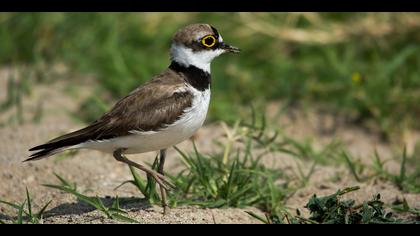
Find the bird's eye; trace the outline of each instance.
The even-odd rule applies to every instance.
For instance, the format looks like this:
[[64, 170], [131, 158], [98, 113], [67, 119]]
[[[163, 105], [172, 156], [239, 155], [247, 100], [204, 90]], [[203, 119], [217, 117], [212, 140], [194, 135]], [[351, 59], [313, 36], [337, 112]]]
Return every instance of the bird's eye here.
[[214, 46], [216, 43], [216, 38], [214, 36], [210, 35], [207, 36], [203, 37], [205, 38], [202, 38], [201, 42], [203, 46], [204, 44], [204, 46], [209, 48]]

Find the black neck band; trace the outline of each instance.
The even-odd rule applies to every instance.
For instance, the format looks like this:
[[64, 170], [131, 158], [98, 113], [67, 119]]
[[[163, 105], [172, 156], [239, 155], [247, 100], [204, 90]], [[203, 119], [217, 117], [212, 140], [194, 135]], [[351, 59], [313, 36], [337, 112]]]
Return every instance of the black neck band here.
[[172, 61], [169, 67], [171, 69], [179, 73], [183, 74], [187, 82], [196, 89], [200, 91], [203, 91], [210, 88], [211, 82], [211, 76], [210, 74], [195, 66], [191, 65], [187, 67], [178, 63], [179, 62], [173, 61]]

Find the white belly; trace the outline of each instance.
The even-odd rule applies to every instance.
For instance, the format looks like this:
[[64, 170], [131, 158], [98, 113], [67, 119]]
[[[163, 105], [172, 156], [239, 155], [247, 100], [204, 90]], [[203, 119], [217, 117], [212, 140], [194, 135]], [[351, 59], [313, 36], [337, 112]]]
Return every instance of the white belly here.
[[155, 131], [142, 132], [138, 131], [131, 131], [132, 134], [127, 136], [100, 141], [90, 141], [77, 146], [76, 148], [85, 148], [98, 150], [111, 153], [120, 148], [126, 149], [124, 153], [129, 154], [149, 152], [167, 148], [177, 144], [191, 137], [203, 124], [206, 118], [207, 113], [210, 100], [210, 89], [203, 92], [200, 92], [194, 89], [194, 93], [195, 95], [191, 107], [185, 110], [184, 114], [173, 124], [157, 132]]

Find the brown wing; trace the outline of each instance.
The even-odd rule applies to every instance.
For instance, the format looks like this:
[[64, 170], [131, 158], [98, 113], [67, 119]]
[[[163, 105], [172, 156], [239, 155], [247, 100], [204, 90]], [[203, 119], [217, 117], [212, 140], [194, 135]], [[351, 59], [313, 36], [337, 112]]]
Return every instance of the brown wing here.
[[[189, 92], [182, 89], [185, 85], [184, 80], [175, 73], [169, 70], [140, 87], [116, 103], [112, 109], [90, 125], [82, 129], [56, 138], [47, 143], [30, 149], [30, 151], [41, 150], [42, 157], [56, 149], [75, 145], [90, 140], [103, 140], [128, 135], [134, 130], [141, 131], [157, 131], [176, 121], [184, 112], [189, 107], [191, 107], [193, 95]], [[40, 154], [35, 153], [31, 157], [39, 159]]]
[[157, 131], [173, 123], [183, 114], [185, 110], [192, 105], [192, 94], [187, 91], [183, 91], [173, 92], [181, 86], [165, 85], [160, 85], [156, 86], [145, 86], [140, 88], [117, 103], [112, 110], [91, 125], [94, 126], [94, 140], [106, 139], [120, 136], [129, 135], [131, 131]]

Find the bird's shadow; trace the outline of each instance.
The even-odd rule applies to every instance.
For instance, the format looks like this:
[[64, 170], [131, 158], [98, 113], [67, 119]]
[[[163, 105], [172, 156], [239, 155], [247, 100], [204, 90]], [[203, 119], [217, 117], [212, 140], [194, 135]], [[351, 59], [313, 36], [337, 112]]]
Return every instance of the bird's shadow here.
[[[97, 210], [96, 208], [78, 199], [76, 202], [70, 203], [64, 203], [44, 212], [43, 219], [45, 219], [62, 216], [76, 215], [80, 215], [91, 212]], [[128, 198], [118, 198], [119, 204], [120, 209], [127, 211], [136, 210], [146, 210], [152, 208], [152, 206], [146, 199], [142, 198], [137, 198], [132, 197]], [[112, 197], [103, 197], [98, 199], [100, 199], [105, 207], [111, 207], [116, 200], [116, 198]], [[18, 219], [17, 216], [12, 216], [0, 213], [0, 221], [14, 222]], [[28, 217], [24, 216], [22, 221], [29, 221]]]
[[16, 220], [16, 217], [14, 217], [1, 213], [0, 214], [0, 220], [3, 221], [12, 221]]
[[[44, 217], [45, 218], [61, 216], [72, 215], [79, 215], [91, 212], [97, 210], [96, 208], [78, 199], [77, 202], [69, 203], [64, 203], [57, 206], [45, 212]], [[152, 206], [146, 199], [142, 198], [137, 198], [132, 197], [128, 198], [118, 198], [119, 204], [120, 209], [128, 211], [133, 210], [146, 210], [152, 208]], [[111, 207], [116, 200], [116, 198], [112, 197], [104, 197], [100, 198], [105, 207]]]

